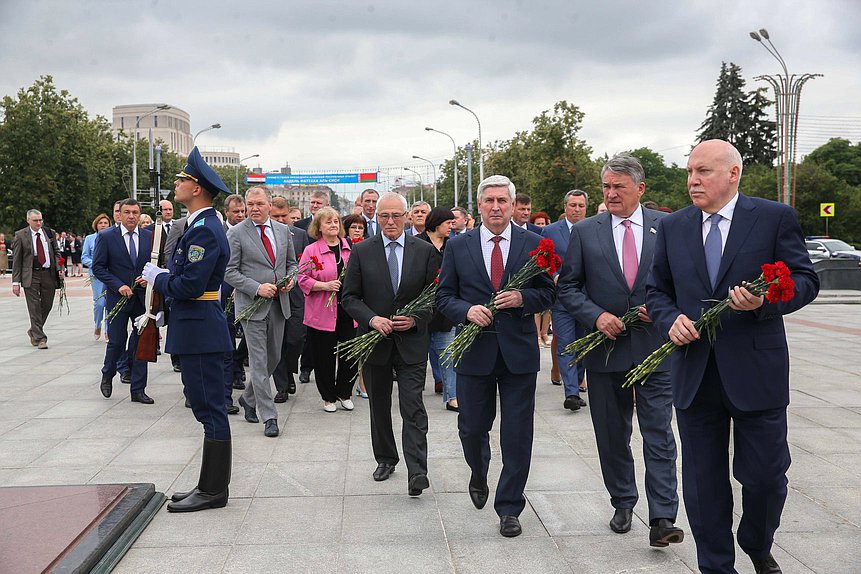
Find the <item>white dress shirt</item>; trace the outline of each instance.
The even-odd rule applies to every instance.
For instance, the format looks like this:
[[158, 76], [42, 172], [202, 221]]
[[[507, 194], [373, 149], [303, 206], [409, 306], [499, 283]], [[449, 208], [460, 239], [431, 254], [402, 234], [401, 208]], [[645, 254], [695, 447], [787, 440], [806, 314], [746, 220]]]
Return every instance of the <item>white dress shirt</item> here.
[[[373, 218], [368, 218], [363, 211], [362, 216], [368, 230], [368, 235], [373, 236], [379, 233], [380, 229], [379, 224], [376, 218], [376, 214]], [[373, 228], [371, 227], [371, 223], [373, 224]]]
[[623, 269], [623, 257], [622, 250], [625, 231], [625, 227], [622, 223], [626, 219], [631, 221], [631, 227], [635, 241], [638, 263], [641, 258], [643, 241], [644, 221], [642, 206], [638, 206], [636, 210], [627, 218], [622, 218], [611, 214], [614, 243], [620, 268]]
[[[718, 227], [721, 233], [721, 253], [723, 253], [731, 225], [732, 219], [734, 214], [734, 210], [738, 200], [738, 192], [723, 208], [716, 212], [722, 216], [722, 220], [718, 223]], [[706, 239], [711, 228], [711, 214], [704, 211], [702, 213], [702, 232], [703, 244], [705, 244]]]
[[135, 253], [139, 255], [140, 253], [139, 246], [140, 246], [138, 234], [138, 229], [136, 228], [130, 232], [128, 229], [123, 226], [121, 230], [123, 234], [123, 239], [127, 249], [127, 250], [131, 256], [130, 240], [134, 242], [135, 249]]
[[259, 224], [254, 224], [259, 233], [260, 225], [264, 225], [264, 232], [269, 239], [272, 247], [273, 253], [277, 260], [277, 247], [275, 238], [274, 233], [272, 229], [271, 223], [271, 219], [267, 219], [265, 223]]
[[[480, 234], [482, 254], [488, 278], [491, 277], [491, 259], [494, 243], [492, 240], [496, 235], [483, 224], [480, 227]], [[502, 233], [498, 234], [503, 238], [499, 243], [502, 255], [503, 270], [507, 264], [507, 261], [510, 249], [512, 229], [511, 225], [506, 225]]]

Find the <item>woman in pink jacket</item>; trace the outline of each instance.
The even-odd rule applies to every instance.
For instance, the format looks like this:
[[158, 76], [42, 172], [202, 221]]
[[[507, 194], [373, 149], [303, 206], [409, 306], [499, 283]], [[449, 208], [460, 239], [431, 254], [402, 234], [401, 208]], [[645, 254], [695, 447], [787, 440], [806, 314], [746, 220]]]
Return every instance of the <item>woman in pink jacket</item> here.
[[[324, 207], [317, 212], [308, 228], [308, 235], [316, 241], [304, 249], [299, 264], [300, 268], [314, 256], [322, 263], [322, 270], [314, 268], [298, 275], [298, 283], [306, 297], [304, 318], [314, 366], [316, 385], [323, 401], [323, 409], [327, 412], [335, 412], [338, 401], [345, 410], [353, 410], [354, 406], [351, 397], [353, 382], [357, 373], [356, 368], [345, 361], [338, 360], [337, 375], [335, 349], [338, 343], [352, 339], [356, 332], [356, 322], [341, 308], [339, 278], [348, 261], [351, 249], [350, 242], [344, 239], [344, 231], [340, 215], [331, 207]], [[326, 305], [333, 292], [335, 296], [331, 305]]]

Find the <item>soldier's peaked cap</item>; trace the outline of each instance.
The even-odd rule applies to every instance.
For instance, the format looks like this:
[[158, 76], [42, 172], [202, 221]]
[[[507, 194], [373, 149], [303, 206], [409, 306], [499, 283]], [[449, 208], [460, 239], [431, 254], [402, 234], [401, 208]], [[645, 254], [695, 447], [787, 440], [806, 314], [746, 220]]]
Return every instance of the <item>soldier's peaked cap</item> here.
[[175, 176], [179, 178], [185, 178], [193, 180], [205, 189], [214, 195], [221, 193], [230, 194], [230, 191], [212, 167], [208, 165], [202, 157], [196, 145], [189, 154], [186, 165], [181, 172]]

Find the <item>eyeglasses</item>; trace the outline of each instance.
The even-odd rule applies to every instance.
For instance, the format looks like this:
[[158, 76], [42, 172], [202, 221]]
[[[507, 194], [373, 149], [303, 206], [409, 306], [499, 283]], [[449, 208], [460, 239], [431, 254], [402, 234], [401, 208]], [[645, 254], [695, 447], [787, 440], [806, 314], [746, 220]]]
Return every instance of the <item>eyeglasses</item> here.
[[378, 212], [377, 215], [378, 219], [385, 220], [398, 220], [404, 217], [406, 212], [394, 213], [382, 213]]

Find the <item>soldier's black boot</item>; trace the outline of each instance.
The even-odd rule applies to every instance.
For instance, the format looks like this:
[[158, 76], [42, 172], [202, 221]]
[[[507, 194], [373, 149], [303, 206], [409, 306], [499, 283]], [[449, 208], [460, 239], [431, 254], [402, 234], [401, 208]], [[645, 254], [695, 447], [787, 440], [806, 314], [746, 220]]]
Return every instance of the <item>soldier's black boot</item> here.
[[228, 489], [231, 473], [231, 460], [232, 456], [231, 441], [223, 441], [205, 438], [203, 447], [201, 468], [198, 486], [191, 491], [174, 493], [171, 498], [172, 502], [167, 505], [168, 511], [173, 512], [192, 512], [212, 508], [220, 508], [227, 505], [229, 493]]

